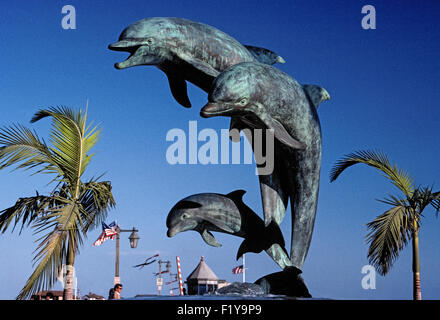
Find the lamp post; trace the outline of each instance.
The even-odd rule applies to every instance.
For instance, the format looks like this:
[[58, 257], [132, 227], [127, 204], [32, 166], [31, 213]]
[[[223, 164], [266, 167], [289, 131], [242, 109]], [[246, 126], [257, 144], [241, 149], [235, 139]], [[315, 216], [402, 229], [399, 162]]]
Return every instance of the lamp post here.
[[115, 267], [115, 271], [114, 284], [116, 284], [120, 283], [119, 268], [119, 260], [120, 240], [120, 233], [123, 232], [131, 232], [129, 239], [131, 248], [136, 248], [138, 243], [138, 241], [140, 238], [137, 233], [139, 231], [133, 227], [133, 229], [129, 230], [124, 230], [117, 226], [116, 243], [116, 250]]

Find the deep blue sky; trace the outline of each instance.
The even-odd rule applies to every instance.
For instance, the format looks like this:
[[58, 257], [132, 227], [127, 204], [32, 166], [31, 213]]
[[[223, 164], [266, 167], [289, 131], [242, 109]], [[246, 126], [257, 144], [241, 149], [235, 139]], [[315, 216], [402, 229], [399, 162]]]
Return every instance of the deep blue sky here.
[[[388, 208], [375, 200], [398, 191], [375, 170], [362, 166], [351, 167], [335, 183], [329, 183], [329, 172], [334, 163], [345, 154], [362, 149], [380, 149], [414, 177], [417, 184], [440, 188], [438, 139], [437, 134], [440, 121], [438, 80], [440, 76], [440, 27], [437, 20], [440, 13], [440, 5], [434, 1], [318, 1], [99, 1], [88, 1], [21, 1], [0, 3], [0, 28], [2, 42], [0, 87], [1, 107], [0, 126], [21, 123], [36, 129], [41, 136], [47, 137], [49, 121], [30, 125], [29, 120], [39, 108], [60, 104], [82, 109], [89, 98], [89, 119], [101, 125], [104, 130], [85, 178], [106, 172], [104, 178], [112, 181], [117, 208], [110, 212], [107, 222], [117, 220], [122, 228], [138, 227], [141, 238], [137, 249], [129, 249], [128, 234], [122, 234], [121, 251], [121, 278], [124, 285], [123, 296], [157, 292], [152, 272], [157, 271], [157, 264], [138, 270], [131, 267], [155, 253], [175, 263], [175, 256], [180, 255], [184, 279], [194, 269], [202, 256], [219, 277], [228, 281], [241, 281], [241, 275], [233, 275], [230, 270], [241, 262], [235, 262], [235, 254], [242, 240], [223, 234], [214, 234], [224, 247], [216, 248], [207, 246], [196, 232], [187, 232], [167, 239], [165, 220], [169, 209], [179, 200], [194, 193], [207, 192], [227, 193], [237, 189], [248, 190], [243, 200], [261, 215], [261, 199], [253, 165], [169, 165], [164, 158], [170, 143], [164, 140], [169, 129], [178, 128], [188, 131], [188, 121], [197, 120], [199, 129], [212, 128], [219, 132], [230, 125], [227, 118], [202, 119], [198, 112], [207, 100], [207, 94], [190, 84], [189, 95], [194, 108], [188, 110], [179, 106], [172, 98], [165, 75], [154, 67], [140, 67], [115, 71], [113, 64], [125, 59], [127, 54], [109, 51], [107, 45], [116, 41], [124, 28], [139, 19], [156, 16], [177, 16], [209, 24], [231, 35], [241, 42], [274, 50], [286, 60], [286, 64], [276, 66], [302, 83], [314, 83], [326, 88], [333, 97], [318, 108], [323, 134], [323, 156], [319, 203], [314, 233], [303, 276], [313, 296], [342, 299], [412, 299], [411, 247], [405, 248], [387, 276], [377, 276], [376, 290], [361, 289], [362, 267], [367, 264], [366, 224]], [[29, 228], [19, 236], [17, 232], [1, 234], [0, 299], [14, 299], [32, 272], [32, 260], [36, 237]], [[106, 296], [113, 283], [114, 265], [114, 241], [107, 241], [100, 247], [91, 247], [101, 230], [93, 230], [87, 239], [76, 261], [79, 288], [84, 295], [90, 291]], [[438, 231], [440, 224], [433, 211], [427, 208], [420, 235], [422, 294], [424, 299], [438, 299], [440, 290], [440, 256]], [[0, 172], [0, 210], [13, 205], [19, 197], [47, 191], [50, 178], [7, 169]], [[263, 275], [280, 270], [268, 256], [263, 253], [247, 255], [247, 281], [254, 281]], [[361, 29], [361, 8], [367, 4], [375, 5], [377, 15], [377, 30]], [[76, 6], [77, 30], [61, 29], [61, 8], [68, 4]], [[288, 212], [282, 226], [286, 242], [290, 244], [290, 216]]]

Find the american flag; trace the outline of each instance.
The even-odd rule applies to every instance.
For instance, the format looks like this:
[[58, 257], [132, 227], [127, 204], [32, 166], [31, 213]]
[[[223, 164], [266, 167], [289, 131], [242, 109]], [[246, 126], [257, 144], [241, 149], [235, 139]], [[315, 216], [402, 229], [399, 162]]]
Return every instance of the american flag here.
[[103, 231], [97, 240], [93, 243], [93, 246], [98, 246], [102, 244], [105, 240], [109, 239], [113, 240], [116, 236], [117, 232], [117, 225], [115, 221], [114, 221], [108, 225], [106, 225], [103, 221], [102, 226]]
[[232, 273], [235, 274], [243, 273], [244, 271], [243, 265], [239, 265], [241, 266], [238, 266], [232, 269]]

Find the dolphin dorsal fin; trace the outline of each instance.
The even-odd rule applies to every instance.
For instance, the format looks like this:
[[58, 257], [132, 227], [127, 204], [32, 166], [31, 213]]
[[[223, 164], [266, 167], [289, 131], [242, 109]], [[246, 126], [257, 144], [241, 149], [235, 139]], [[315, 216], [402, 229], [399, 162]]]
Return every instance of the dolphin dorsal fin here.
[[270, 50], [264, 48], [253, 46], [248, 45], [244, 45], [249, 52], [258, 60], [258, 62], [270, 65], [272, 65], [276, 63], [285, 63], [285, 60], [280, 56], [274, 52]]
[[241, 190], [236, 190], [231, 192], [226, 195], [226, 197], [230, 198], [231, 200], [235, 200], [242, 201], [242, 198], [246, 192], [245, 190], [239, 189]]
[[315, 85], [305, 84], [307, 85], [303, 85], [303, 88], [306, 93], [310, 99], [315, 108], [318, 108], [319, 104], [324, 101], [326, 100], [330, 100], [330, 96], [326, 89], [323, 88], [316, 85]]

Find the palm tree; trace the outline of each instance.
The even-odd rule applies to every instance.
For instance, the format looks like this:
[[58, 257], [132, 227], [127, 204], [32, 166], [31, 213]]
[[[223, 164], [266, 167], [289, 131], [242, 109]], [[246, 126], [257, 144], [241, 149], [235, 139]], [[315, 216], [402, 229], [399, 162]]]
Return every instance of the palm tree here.
[[88, 231], [101, 224], [107, 215], [107, 210], [115, 205], [110, 182], [92, 178], [86, 182], [82, 182], [81, 178], [93, 155], [88, 153], [98, 140], [100, 131], [97, 127], [86, 126], [87, 112], [75, 111], [66, 107], [51, 107], [37, 112], [30, 122], [33, 123], [47, 117], [52, 118], [52, 129], [50, 135], [51, 147], [35, 133], [21, 125], [14, 125], [0, 129], [0, 170], [13, 165], [18, 169], [39, 169], [33, 174], [44, 173], [55, 175], [52, 182], [55, 186], [48, 196], [37, 194], [32, 197], [21, 198], [11, 207], [0, 212], [0, 229], [3, 234], [14, 220], [13, 229], [21, 222], [20, 234], [25, 226], [32, 226], [40, 236], [34, 259], [35, 269], [16, 299], [26, 299], [36, 292], [52, 286], [63, 264], [67, 266], [66, 282], [62, 298], [68, 300], [73, 298], [73, 269], [75, 258]]
[[345, 169], [358, 163], [362, 163], [377, 169], [397, 187], [404, 195], [400, 198], [393, 196], [380, 201], [392, 207], [367, 225], [369, 232], [367, 236], [367, 241], [370, 245], [368, 252], [369, 261], [374, 265], [381, 275], [386, 275], [399, 255], [399, 253], [410, 240], [412, 241], [413, 275], [413, 300], [421, 300], [420, 273], [419, 248], [419, 240], [420, 220], [424, 209], [429, 205], [435, 208], [437, 215], [440, 209], [440, 192], [432, 192], [432, 188], [415, 187], [412, 180], [408, 174], [400, 169], [395, 165], [391, 165], [388, 159], [383, 153], [371, 151], [360, 151], [348, 155], [338, 161], [332, 169], [330, 175], [330, 181], [333, 182]]

